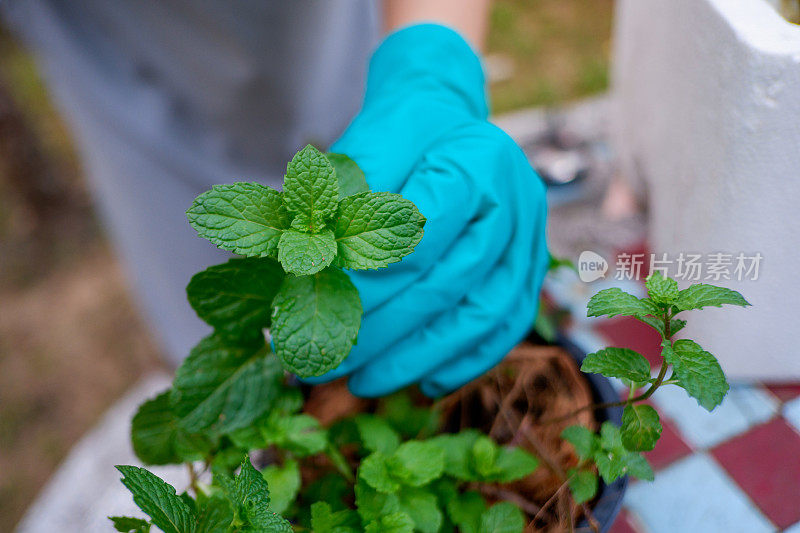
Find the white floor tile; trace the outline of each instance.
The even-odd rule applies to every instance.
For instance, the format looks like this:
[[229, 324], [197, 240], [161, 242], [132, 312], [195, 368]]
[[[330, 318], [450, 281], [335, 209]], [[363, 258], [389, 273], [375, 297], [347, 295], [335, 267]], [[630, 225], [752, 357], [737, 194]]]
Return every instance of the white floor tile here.
[[725, 473], [721, 467], [705, 454], [696, 454], [675, 463], [657, 473], [654, 483], [638, 482], [631, 485], [625, 498], [625, 503], [642, 521], [650, 533], [719, 533], [746, 532], [750, 533], [773, 532], [775, 528]]

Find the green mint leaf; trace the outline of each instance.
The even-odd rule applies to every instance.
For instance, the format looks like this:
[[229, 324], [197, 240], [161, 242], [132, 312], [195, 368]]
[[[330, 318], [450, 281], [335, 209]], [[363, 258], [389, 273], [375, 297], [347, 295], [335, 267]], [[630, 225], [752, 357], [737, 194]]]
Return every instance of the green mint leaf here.
[[386, 455], [393, 453], [400, 446], [400, 438], [396, 431], [392, 428], [386, 420], [374, 415], [360, 414], [355, 417], [355, 421], [363, 446], [371, 452], [378, 451]]
[[308, 414], [301, 414], [288, 417], [278, 415], [276, 425], [284, 436], [281, 440], [274, 443], [300, 457], [303, 457], [320, 453], [328, 447], [328, 438], [327, 431], [321, 427], [318, 420]]
[[145, 402], [140, 406], [132, 421], [131, 436], [133, 448], [138, 458], [147, 464], [155, 465], [172, 464], [188, 461], [201, 460], [206, 457], [211, 448], [211, 443], [200, 435], [192, 435], [182, 430], [179, 426], [179, 421], [170, 404], [170, 391], [166, 391], [156, 397]]
[[238, 475], [232, 481], [226, 481], [222, 484], [228, 496], [236, 510], [236, 516], [241, 520], [245, 521], [248, 527], [243, 531], [278, 533], [292, 533], [293, 529], [290, 523], [272, 510], [270, 506], [270, 494], [267, 482], [259, 471], [252, 466], [249, 457], [245, 457]]
[[463, 533], [481, 533], [481, 522], [483, 515], [486, 511], [486, 504], [481, 494], [476, 491], [467, 491], [461, 494], [457, 493], [447, 500], [446, 506], [448, 515], [450, 519], [459, 529]]
[[385, 461], [392, 476], [402, 481], [403, 485], [417, 487], [424, 485], [441, 476], [444, 470], [445, 462], [444, 454], [440, 447], [428, 441], [415, 441], [411, 440], [404, 443]]
[[333, 513], [330, 505], [325, 502], [317, 502], [311, 505], [311, 520], [312, 528], [314, 533], [359, 533], [360, 522], [356, 513], [349, 509], [344, 509]]
[[624, 450], [621, 437], [620, 429], [608, 420], [601, 425], [600, 436], [600, 445], [604, 450], [615, 451]]
[[482, 514], [481, 520], [480, 531], [483, 533], [521, 533], [525, 526], [525, 520], [522, 512], [515, 504], [508, 502], [501, 502], [494, 505]]
[[188, 220], [199, 236], [205, 238], [220, 248], [241, 255], [255, 257], [277, 256], [278, 242], [282, 232], [290, 226], [290, 217], [279, 192], [260, 184], [239, 182], [229, 185], [216, 185], [210, 190], [199, 195], [187, 211]]
[[[661, 334], [663, 339], [666, 335], [663, 318], [650, 316], [636, 316], [637, 319], [649, 325]], [[670, 337], [682, 329], [686, 324], [686, 320], [676, 319], [670, 319], [670, 328], [669, 335]]]
[[280, 238], [278, 252], [278, 259], [286, 272], [300, 276], [315, 274], [331, 264], [337, 252], [337, 243], [331, 230], [322, 229], [317, 233], [307, 233], [290, 229], [284, 232]]
[[476, 430], [467, 430], [454, 434], [442, 434], [434, 437], [428, 441], [438, 446], [444, 454], [445, 460], [445, 473], [457, 479], [464, 481], [477, 481], [480, 479], [477, 473], [473, 471], [472, 462], [472, 452], [476, 442], [481, 437], [481, 433]]
[[641, 354], [626, 348], [609, 347], [587, 355], [581, 364], [581, 371], [589, 373], [598, 373], [608, 377], [617, 377], [640, 383], [649, 381], [651, 370], [649, 362]]
[[295, 500], [300, 489], [301, 483], [300, 470], [297, 461], [293, 460], [287, 460], [284, 465], [269, 465], [263, 469], [261, 473], [270, 488], [270, 503], [272, 511], [279, 514], [284, 513]]
[[658, 314], [660, 311], [657, 306], [647, 299], [640, 299], [615, 287], [602, 290], [593, 296], [588, 303], [587, 308], [587, 316], [592, 317], [597, 317], [606, 315], [612, 317], [617, 315], [636, 316], [641, 316], [651, 314]]
[[506, 483], [518, 480], [528, 476], [538, 467], [539, 463], [538, 459], [527, 452], [519, 448], [501, 448], [494, 466], [493, 471], [486, 480]]
[[658, 413], [654, 408], [648, 405], [636, 405], [628, 404], [623, 411], [621, 433], [621, 438], [624, 445], [628, 450], [635, 451], [649, 451], [653, 449], [662, 432], [662, 427]]
[[594, 472], [586, 470], [577, 470], [573, 468], [568, 471], [569, 481], [569, 487], [575, 501], [579, 504], [586, 502], [595, 497], [598, 489], [598, 479]]
[[334, 168], [338, 182], [339, 192], [338, 196], [339, 200], [347, 196], [369, 191], [369, 187], [366, 181], [364, 173], [356, 163], [345, 154], [333, 153], [327, 153], [326, 156]]
[[415, 530], [424, 533], [435, 533], [439, 532], [443, 522], [443, 514], [439, 507], [438, 501], [436, 495], [425, 489], [406, 487], [398, 493], [399, 502], [401, 510], [410, 516], [415, 526]]
[[413, 203], [394, 193], [376, 193], [366, 192], [344, 198], [339, 204], [334, 232], [338, 247], [335, 264], [341, 267], [360, 270], [382, 268], [400, 260], [405, 256], [411, 253], [422, 237], [425, 220]]
[[212, 496], [198, 500], [198, 519], [196, 533], [218, 533], [222, 531], [227, 531], [233, 520], [234, 516], [229, 500], [221, 494], [218, 493]]
[[313, 275], [299, 277], [287, 276], [273, 301], [273, 312], [271, 332], [276, 353], [283, 363], [285, 368], [301, 377], [318, 376], [338, 366], [349, 353], [355, 341], [361, 319], [362, 309], [358, 291], [344, 272], [332, 267]]
[[368, 523], [365, 528], [365, 533], [413, 533], [414, 529], [414, 523], [412, 519], [407, 513], [401, 512], [394, 513], [382, 516]]
[[440, 412], [436, 409], [421, 407], [414, 405], [407, 391], [400, 391], [381, 399], [378, 411], [381, 416], [385, 420], [406, 439], [417, 438], [427, 438], [438, 430], [440, 423]]
[[681, 291], [680, 290], [675, 306], [681, 311], [696, 309], [701, 309], [708, 306], [720, 307], [723, 305], [735, 305], [745, 307], [750, 305], [739, 292], [722, 287], [715, 286], [707, 284], [695, 284]]
[[609, 484], [613, 482], [624, 475], [626, 465], [622, 454], [604, 451], [596, 452], [595, 458], [594, 458], [599, 472], [605, 483]]
[[287, 208], [294, 216], [292, 227], [297, 229], [309, 231], [315, 233], [323, 229], [326, 223], [336, 212], [339, 188], [334, 168], [325, 155], [311, 145], [307, 145], [295, 155], [288, 164], [283, 187], [283, 196]]
[[213, 327], [219, 333], [232, 338], [238, 338], [269, 327], [270, 323], [272, 301], [284, 277], [283, 270], [277, 262], [268, 258], [234, 258], [226, 263], [210, 267], [194, 275], [186, 289], [189, 302], [200, 318]]
[[181, 420], [180, 424], [183, 429], [192, 433], [208, 430], [216, 434], [226, 433], [248, 425], [268, 410], [278, 394], [284, 373], [273, 357], [267, 357], [267, 349], [263, 339], [245, 344], [237, 343], [213, 333], [201, 341], [177, 370], [170, 399], [173, 410]]
[[474, 471], [482, 478], [487, 478], [494, 472], [496, 460], [499, 454], [499, 448], [491, 438], [487, 436], [482, 435], [478, 437], [473, 445], [471, 463]]
[[672, 364], [675, 373], [680, 381], [680, 386], [686, 390], [689, 395], [696, 399], [701, 406], [710, 411], [720, 404], [729, 390], [729, 386], [725, 376], [716, 358], [710, 353], [704, 350], [695, 342], [687, 339], [677, 340], [671, 347], [668, 341], [664, 341], [662, 354], [668, 364]]
[[140, 518], [121, 516], [108, 517], [112, 521], [116, 531], [124, 533], [149, 533], [151, 527], [149, 522]]
[[582, 459], [587, 459], [592, 456], [597, 446], [597, 439], [595, 433], [583, 426], [574, 425], [566, 428], [561, 432], [561, 437], [571, 443], [574, 447], [578, 455]]
[[[396, 494], [388, 494], [380, 492], [374, 489], [363, 477], [359, 476], [355, 488], [355, 494], [356, 508], [364, 523], [380, 518], [382, 516], [398, 512], [400, 511], [399, 501]], [[361, 466], [363, 469], [363, 460]]]
[[196, 518], [195, 513], [176, 493], [175, 488], [147, 470], [134, 466], [120, 465], [116, 467], [123, 474], [122, 483], [132, 492], [134, 501], [140, 509], [150, 517], [153, 523], [165, 533], [195, 533]]
[[656, 271], [647, 277], [645, 284], [650, 298], [654, 302], [661, 305], [670, 305], [674, 304], [678, 297], [679, 291], [677, 282], [669, 277], [665, 278], [660, 272]]
[[639, 479], [647, 481], [653, 481], [654, 477], [654, 472], [646, 459], [639, 453], [632, 452], [625, 457], [625, 472], [630, 475]]
[[359, 477], [371, 487], [377, 491], [386, 494], [392, 494], [397, 492], [401, 486], [400, 482], [390, 473], [387, 463], [387, 456], [379, 452], [374, 452], [361, 461], [358, 472]]

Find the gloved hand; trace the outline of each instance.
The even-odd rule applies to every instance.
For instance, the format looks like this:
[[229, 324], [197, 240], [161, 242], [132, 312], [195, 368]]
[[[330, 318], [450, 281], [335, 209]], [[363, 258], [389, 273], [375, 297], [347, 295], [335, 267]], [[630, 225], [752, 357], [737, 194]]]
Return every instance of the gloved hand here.
[[546, 209], [544, 187], [518, 146], [502, 131], [489, 123], [482, 68], [478, 57], [458, 34], [440, 25], [426, 24], [405, 28], [389, 36], [374, 53], [370, 65], [363, 108], [331, 151], [348, 154], [364, 170], [371, 190], [397, 192], [414, 202], [427, 219], [423, 238], [414, 253], [387, 268], [374, 271], [348, 272], [360, 293], [365, 312], [356, 345], [340, 367], [309, 382], [318, 383], [349, 374], [349, 389], [358, 396], [380, 396], [419, 381], [423, 393], [436, 398], [491, 369], [527, 333], [536, 315], [539, 292], [548, 263], [545, 235]]

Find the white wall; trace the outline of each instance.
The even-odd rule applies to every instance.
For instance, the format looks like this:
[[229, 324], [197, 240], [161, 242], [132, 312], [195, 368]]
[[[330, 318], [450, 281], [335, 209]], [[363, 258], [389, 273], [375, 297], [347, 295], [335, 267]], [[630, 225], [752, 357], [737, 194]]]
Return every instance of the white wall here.
[[729, 377], [748, 377], [784, 380], [800, 378], [800, 28], [785, 21], [763, 0], [619, 0], [617, 6], [613, 78], [615, 106], [615, 143], [626, 175], [644, 180], [650, 208], [650, 243], [653, 252], [760, 252], [764, 256], [758, 281], [718, 282], [740, 290], [753, 305], [752, 309], [712, 308], [692, 313], [686, 333], [718, 357]]

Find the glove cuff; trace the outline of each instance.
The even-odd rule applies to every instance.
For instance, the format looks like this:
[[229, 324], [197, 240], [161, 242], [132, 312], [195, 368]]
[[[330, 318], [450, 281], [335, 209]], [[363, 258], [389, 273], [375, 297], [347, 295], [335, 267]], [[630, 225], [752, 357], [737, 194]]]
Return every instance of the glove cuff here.
[[445, 99], [448, 103], [458, 107], [476, 118], [484, 120], [488, 117], [488, 108], [484, 73], [479, 56], [456, 31], [438, 24], [426, 23], [403, 28], [387, 36], [374, 53], [370, 62], [365, 100], [365, 107], [373, 98], [384, 97], [389, 92], [407, 96], [410, 91], [423, 90], [438, 99]]

